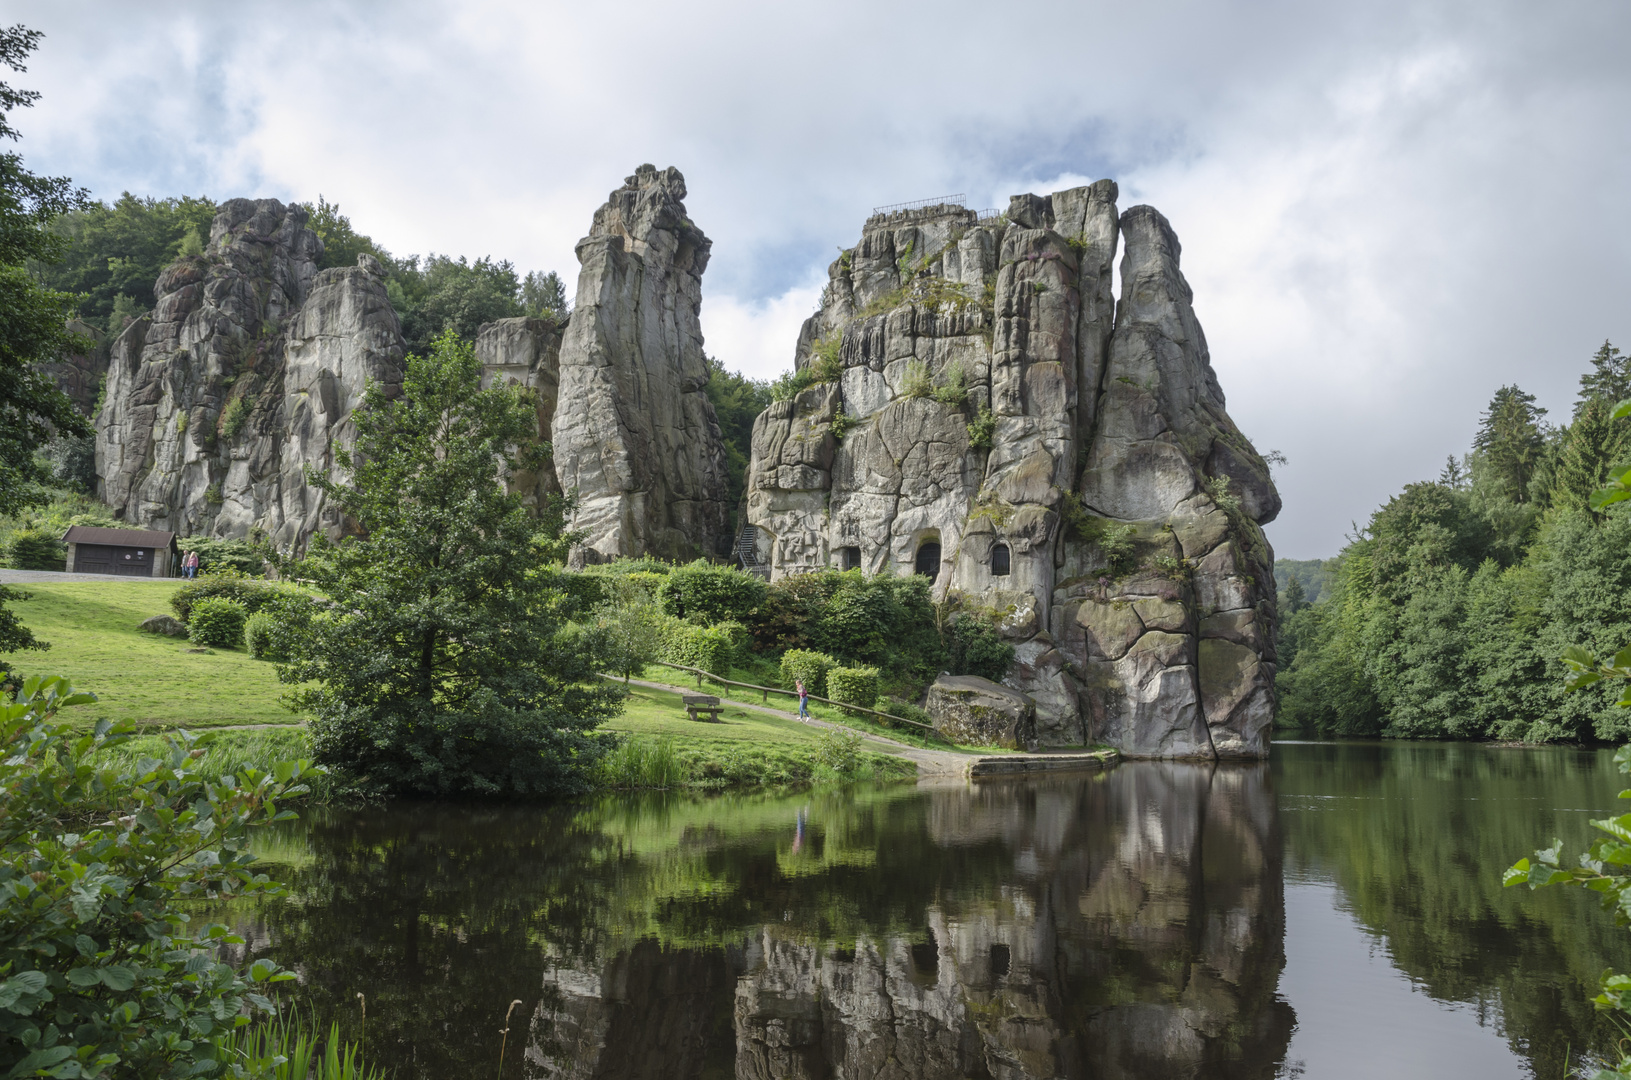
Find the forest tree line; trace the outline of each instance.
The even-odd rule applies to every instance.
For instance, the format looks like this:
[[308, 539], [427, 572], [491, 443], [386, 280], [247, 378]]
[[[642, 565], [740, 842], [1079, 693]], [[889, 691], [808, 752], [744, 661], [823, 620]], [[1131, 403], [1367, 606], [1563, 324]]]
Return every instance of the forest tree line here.
[[1612, 655], [1631, 640], [1631, 517], [1623, 505], [1593, 511], [1589, 495], [1607, 481], [1609, 468], [1631, 457], [1631, 420], [1610, 418], [1617, 402], [1631, 397], [1631, 359], [1606, 341], [1591, 360], [1566, 423], [1552, 425], [1533, 397], [1514, 385], [1498, 390], [1484, 413], [1470, 453], [1448, 461], [1437, 479], [1410, 484], [1376, 511], [1336, 557], [1320, 567], [1320, 596], [1311, 602], [1304, 565], [1288, 567], [1280, 587], [1279, 727], [1349, 736], [1623, 742], [1631, 737], [1631, 712], [1613, 707], [1618, 694], [1601, 685], [1566, 693], [1560, 656], [1569, 644]]

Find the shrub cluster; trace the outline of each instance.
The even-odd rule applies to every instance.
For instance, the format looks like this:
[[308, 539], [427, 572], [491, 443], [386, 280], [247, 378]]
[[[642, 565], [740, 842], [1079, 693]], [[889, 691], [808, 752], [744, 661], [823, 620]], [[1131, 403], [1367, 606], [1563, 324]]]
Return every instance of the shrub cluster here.
[[299, 595], [292, 588], [253, 578], [248, 578], [229, 573], [221, 573], [189, 582], [177, 589], [170, 599], [170, 605], [178, 618], [189, 623], [193, 607], [200, 601], [209, 598], [223, 598], [235, 601], [242, 605], [247, 613], [252, 614], [291, 595]]
[[736, 654], [731, 632], [718, 627], [705, 627], [677, 619], [671, 619], [663, 631], [662, 659], [668, 662], [702, 669], [711, 674], [728, 677]]
[[222, 597], [202, 598], [192, 605], [188, 622], [189, 640], [195, 644], [219, 648], [238, 648], [244, 644], [244, 634], [248, 613], [244, 605], [238, 601]]
[[790, 649], [782, 655], [781, 668], [783, 680], [790, 687], [800, 680], [811, 695], [826, 697], [826, 674], [835, 662], [832, 657], [818, 651], [799, 649]]
[[878, 697], [879, 673], [878, 668], [867, 666], [853, 667], [835, 667], [826, 671], [827, 697], [840, 704], [872, 709]]
[[65, 569], [66, 547], [52, 535], [33, 529], [24, 529], [13, 533], [8, 546], [7, 556], [11, 568], [23, 570], [61, 571]]
[[751, 618], [765, 598], [767, 587], [761, 578], [730, 567], [716, 565], [700, 560], [674, 569], [663, 579], [657, 591], [657, 600], [666, 614], [707, 624], [731, 620], [743, 622]]
[[254, 577], [260, 577], [265, 573], [266, 555], [262, 549], [246, 540], [223, 540], [200, 536], [179, 538], [178, 546], [183, 553], [191, 551], [199, 554], [201, 576], [230, 571]]

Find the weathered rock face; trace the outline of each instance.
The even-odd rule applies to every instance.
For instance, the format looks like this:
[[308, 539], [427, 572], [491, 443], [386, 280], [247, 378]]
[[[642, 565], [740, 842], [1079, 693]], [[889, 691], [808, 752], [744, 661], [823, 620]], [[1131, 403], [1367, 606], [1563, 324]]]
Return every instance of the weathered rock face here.
[[934, 719], [935, 729], [954, 742], [972, 745], [998, 746], [1020, 750], [1032, 750], [1036, 746], [1035, 723], [1036, 704], [1028, 695], [979, 677], [942, 675], [928, 689], [925, 707]]
[[[154, 314], [129, 326], [110, 346], [106, 405], [96, 421], [99, 492], [122, 519], [151, 528], [237, 539], [259, 530], [281, 548], [300, 547], [319, 529], [338, 536], [345, 523], [305, 481], [305, 470], [332, 471], [336, 452], [356, 438], [351, 416], [369, 380], [394, 394], [402, 381], [405, 346], [378, 261], [364, 254], [356, 267], [316, 271], [323, 247], [298, 206], [237, 198], [221, 206], [205, 254], [172, 264], [158, 279]], [[476, 344], [486, 383], [526, 384], [538, 395], [538, 437], [555, 445], [550, 467], [506, 478], [532, 504], [575, 491], [578, 511], [568, 527], [587, 532], [585, 557], [651, 554], [675, 559], [723, 552], [730, 544], [723, 441], [704, 388], [708, 374], [697, 316], [709, 242], [683, 213], [684, 181], [678, 172], [644, 166], [600, 209], [578, 251], [583, 264], [575, 316], [564, 325], [537, 319], [505, 319], [480, 327]], [[64, 376], [94, 397], [96, 382], [76, 368]]]
[[205, 255], [182, 259], [165, 270], [156, 283], [157, 304], [151, 317], [133, 322], [112, 344], [105, 406], [96, 420], [99, 494], [127, 522], [184, 533], [241, 539], [257, 529], [282, 548], [299, 547], [319, 528], [338, 534], [340, 518], [305, 481], [304, 470], [331, 471], [335, 449], [355, 438], [350, 417], [369, 379], [390, 390], [401, 383], [403, 343], [397, 318], [386, 296], [383, 270], [371, 256], [361, 256], [357, 267], [316, 271], [322, 241], [305, 225], [305, 210], [273, 200], [233, 199], [215, 217]]
[[[1051, 746], [1106, 741], [1135, 756], [1246, 757], [1265, 755], [1273, 707], [1275, 617], [1271, 551], [1259, 526], [1276, 516], [1280, 503], [1264, 461], [1229, 419], [1179, 264], [1180, 246], [1166, 219], [1146, 205], [1118, 215], [1113, 181], [1048, 196], [1015, 195], [1006, 215], [986, 222], [959, 206], [936, 206], [869, 218], [860, 242], [831, 265], [822, 308], [802, 329], [794, 364], [822, 381], [765, 411], [755, 425], [747, 511], [759, 534], [759, 557], [778, 576], [857, 561], [865, 570], [933, 573], [936, 592], [992, 610], [1017, 651], [1007, 682], [1036, 700], [1038, 739]], [[1121, 302], [1112, 300], [1112, 263], [1121, 245]]]
[[560, 489], [579, 493], [573, 527], [586, 531], [585, 544], [603, 556], [647, 554], [672, 558], [728, 552], [730, 540], [724, 448], [715, 414], [704, 390], [708, 377], [699, 322], [701, 279], [712, 243], [684, 214], [685, 181], [678, 170], [641, 165], [596, 213], [588, 236], [576, 245], [581, 266], [574, 310], [559, 349], [559, 400], [569, 405], [556, 411], [553, 424], [554, 465]]

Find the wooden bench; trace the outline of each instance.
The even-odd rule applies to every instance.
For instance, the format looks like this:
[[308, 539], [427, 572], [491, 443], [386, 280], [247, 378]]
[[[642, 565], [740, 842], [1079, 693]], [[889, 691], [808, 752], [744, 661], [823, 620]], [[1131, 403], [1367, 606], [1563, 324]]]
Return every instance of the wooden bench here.
[[707, 695], [691, 694], [682, 695], [682, 701], [691, 720], [695, 721], [718, 722], [721, 709], [719, 698]]

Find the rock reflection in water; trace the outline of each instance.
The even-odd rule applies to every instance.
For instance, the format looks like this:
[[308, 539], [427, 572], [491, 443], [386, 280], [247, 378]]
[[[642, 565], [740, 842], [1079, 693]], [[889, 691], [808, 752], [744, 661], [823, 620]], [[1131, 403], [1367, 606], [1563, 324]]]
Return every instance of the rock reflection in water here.
[[[1092, 780], [989, 784], [927, 793], [921, 828], [935, 849], [998, 849], [1005, 867], [996, 873], [952, 873], [956, 860], [903, 859], [902, 871], [938, 876], [899, 885], [924, 897], [915, 926], [898, 908], [875, 920], [870, 897], [855, 896], [855, 930], [849, 937], [811, 932], [807, 919], [764, 922], [725, 947], [675, 948], [650, 939], [603, 957], [594, 947], [561, 951], [547, 973], [527, 1055], [528, 1075], [554, 1079], [735, 1076], [740, 1080], [968, 1077], [1268, 1077], [1287, 1046], [1294, 1016], [1275, 991], [1283, 961], [1284, 914], [1277, 819], [1266, 766], [1138, 764]], [[891, 851], [876, 854], [886, 881]]]

